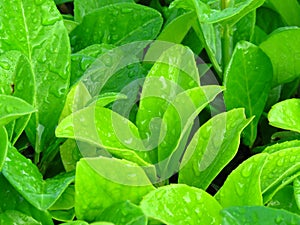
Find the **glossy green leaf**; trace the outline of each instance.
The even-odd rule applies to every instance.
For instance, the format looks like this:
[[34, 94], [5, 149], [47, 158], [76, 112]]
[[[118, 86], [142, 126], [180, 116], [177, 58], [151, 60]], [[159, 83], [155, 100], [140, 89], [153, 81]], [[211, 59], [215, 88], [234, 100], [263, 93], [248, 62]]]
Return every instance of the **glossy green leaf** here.
[[73, 208], [75, 200], [74, 201], [75, 190], [73, 185], [70, 185], [62, 194], [59, 198], [49, 209], [50, 210], [68, 210]]
[[294, 194], [294, 189], [292, 185], [287, 185], [281, 189], [275, 194], [270, 202], [268, 202], [267, 206], [270, 207], [279, 209], [283, 209], [291, 212], [299, 214], [300, 212], [300, 211], [297, 205]]
[[215, 197], [220, 203], [224, 207], [236, 206], [253, 205], [263, 205], [263, 201], [262, 196], [260, 180], [261, 175], [265, 162], [268, 158], [268, 154], [263, 153], [253, 156], [245, 161], [236, 168], [227, 178], [224, 184], [219, 190], [215, 196]]
[[0, 214], [0, 224], [11, 225], [16, 225], [14, 224], [23, 225], [41, 225], [43, 224], [39, 222], [34, 219], [33, 218], [18, 211], [10, 210]]
[[238, 42], [243, 40], [246, 41], [250, 41], [252, 38], [254, 34], [255, 25], [256, 19], [256, 13], [257, 12], [253, 11], [246, 15], [238, 22], [236, 24], [234, 27], [233, 40], [233, 46], [235, 46]]
[[298, 211], [300, 208], [300, 179], [298, 178], [296, 178], [293, 183], [294, 192], [294, 196], [296, 203], [298, 207]]
[[273, 145], [269, 146], [266, 147], [263, 152], [268, 153], [274, 153], [281, 150], [289, 149], [300, 148], [300, 140], [295, 140], [291, 141], [286, 141], [281, 143], [277, 143]]
[[300, 6], [298, 1], [296, 0], [288, 0], [284, 2], [280, 1], [272, 0], [267, 0], [268, 5], [269, 5], [278, 12], [283, 19], [287, 25], [292, 26], [300, 26]]
[[108, 151], [117, 156], [135, 162], [140, 165], [149, 165], [143, 159], [148, 160], [148, 156], [141, 140], [140, 140], [138, 131], [135, 125], [125, 118], [109, 109], [104, 108], [96, 103], [74, 113], [64, 119], [57, 127], [56, 132], [57, 137], [71, 138], [77, 140], [86, 142], [108, 150]]
[[[150, 8], [141, 5], [128, 3], [119, 3], [117, 4], [109, 5], [98, 9], [89, 14], [84, 17], [82, 23], [75, 28], [70, 34], [71, 44], [73, 47], [73, 51], [78, 51], [90, 45], [104, 43], [109, 44], [122, 45], [134, 41], [151, 40], [155, 38], [159, 32], [162, 25], [162, 19], [160, 14], [156, 11]], [[135, 24], [131, 22], [135, 20]]]
[[104, 221], [111, 222], [117, 225], [147, 225], [147, 218], [144, 214], [141, 208], [135, 205], [128, 201], [124, 202], [117, 203], [105, 209], [101, 214], [96, 220], [99, 221]]
[[[32, 144], [36, 147], [35, 152], [41, 152], [54, 136], [54, 130], [66, 95], [69, 81], [70, 50], [67, 31], [64, 26], [62, 18], [56, 7], [55, 2], [50, 0], [33, 2], [29, 0], [18, 0], [13, 4], [9, 1], [1, 1], [0, 6], [0, 20], [3, 22], [0, 30], [0, 37], [1, 51], [18, 50], [26, 56], [33, 72], [36, 84], [35, 101], [34, 105], [39, 111], [32, 116], [26, 131]], [[12, 20], [7, 19], [7, 17], [14, 19]]]
[[58, 221], [64, 221], [62, 222], [68, 221], [72, 221], [75, 217], [75, 211], [73, 207], [72, 209], [66, 210], [57, 210], [49, 211], [51, 214], [52, 218]]
[[264, 196], [264, 201], [266, 202], [271, 199], [276, 192], [277, 192], [280, 187], [283, 187], [293, 181], [299, 172], [300, 164], [300, 148], [295, 148], [289, 149], [290, 148], [275, 152], [269, 155], [268, 159], [262, 171], [261, 178], [261, 189]]
[[21, 155], [14, 147], [10, 146], [9, 147], [6, 160], [4, 164], [2, 172], [5, 177], [24, 198], [33, 205], [37, 208], [41, 210], [45, 210], [52, 206], [61, 195], [68, 186], [74, 179], [74, 175], [70, 173], [68, 174], [64, 174], [45, 180], [43, 180], [42, 176], [38, 169], [30, 160]]
[[4, 164], [7, 153], [8, 147], [8, 137], [7, 132], [5, 128], [5, 127], [1, 126], [3, 127], [0, 127], [0, 173], [2, 170], [3, 164]]
[[293, 131], [300, 132], [300, 119], [299, 115], [300, 107], [300, 99], [290, 99], [283, 101], [276, 104], [272, 107], [268, 114], [268, 118], [270, 125], [280, 128]]
[[[171, 45], [170, 48], [163, 52], [157, 61], [150, 70], [145, 80], [143, 87], [137, 115], [136, 119], [136, 123], [142, 138], [144, 139], [146, 147], [150, 150], [154, 149], [158, 146], [160, 133], [161, 119], [168, 106], [175, 98], [177, 94], [194, 87], [198, 87], [200, 82], [197, 68], [195, 62], [193, 52], [187, 48], [180, 45]], [[157, 162], [158, 159], [157, 152], [152, 152], [151, 158], [152, 162]], [[154, 56], [148, 55], [149, 59]]]
[[67, 172], [74, 171], [76, 168], [76, 164], [82, 157], [82, 155], [77, 145], [77, 143], [75, 140], [69, 139], [63, 143], [60, 147], [60, 153], [61, 159], [65, 169]]
[[274, 32], [269, 36], [267, 40], [266, 40], [260, 44], [260, 48], [267, 54], [270, 59], [272, 63], [274, 72], [272, 85], [275, 86], [292, 81], [296, 78], [298, 78], [300, 73], [300, 64], [298, 63], [300, 58], [300, 47], [298, 46], [299, 42], [298, 41], [300, 37], [300, 28], [292, 27], [285, 28], [279, 29]]
[[179, 182], [200, 188], [205, 190], [222, 169], [231, 161], [237, 152], [239, 146], [241, 131], [251, 122], [245, 118], [244, 111], [243, 109], [236, 109], [228, 112], [217, 115], [203, 125], [201, 127], [197, 132], [188, 146], [181, 163], [182, 168], [179, 173]]
[[227, 208], [221, 211], [222, 217], [222, 225], [243, 225], [247, 224], [264, 225], [272, 225], [276, 224], [285, 225], [296, 225], [300, 223], [300, 216], [296, 214], [291, 213], [287, 211], [278, 209], [273, 209], [262, 206], [239, 206], [237, 207], [233, 207]]
[[167, 108], [163, 116], [162, 123], [165, 128], [161, 128], [160, 135], [164, 135], [162, 140], [158, 147], [158, 156], [160, 172], [158, 176], [162, 179], [167, 179], [179, 170], [179, 166], [190, 134], [191, 129], [197, 116], [209, 103], [213, 101], [218, 94], [220, 94], [223, 89], [221, 86], [209, 85], [208, 86], [193, 88], [178, 94], [175, 99]]
[[256, 12], [256, 24], [265, 34], [269, 34], [271, 33], [278, 28], [283, 27], [284, 25], [284, 21], [283, 23], [282, 19], [278, 13], [270, 8], [262, 6], [263, 7], [258, 8]]
[[79, 219], [83, 219], [89, 221], [93, 221], [108, 207], [118, 202], [128, 200], [135, 204], [139, 203], [142, 197], [154, 188], [142, 168], [125, 160], [121, 160], [113, 158], [97, 157], [99, 158], [88, 158], [82, 159], [77, 163], [75, 186], [76, 193], [75, 194], [75, 205], [76, 217]]
[[71, 75], [70, 84], [73, 85], [79, 80], [87, 69], [100, 55], [105, 54], [114, 47], [112, 46], [114, 45], [102, 44], [93, 44], [95, 45], [91, 45], [86, 48], [82, 49], [82, 50], [71, 55]]
[[36, 111], [33, 106], [32, 106], [25, 101], [17, 97], [15, 97], [7, 95], [0, 94], [0, 126], [3, 126], [16, 119], [23, 116], [34, 113]]
[[81, 22], [84, 16], [102, 7], [107, 6], [113, 4], [125, 2], [133, 3], [135, 1], [131, 0], [100, 0], [102, 1], [96, 0], [74, 0], [74, 17], [75, 21]]
[[252, 122], [245, 129], [243, 133], [243, 141], [247, 146], [252, 146], [257, 136], [257, 127], [260, 117], [263, 112], [271, 88], [272, 72], [272, 65], [268, 57], [256, 46], [247, 42], [241, 42], [237, 44], [231, 60], [225, 72], [225, 78], [224, 82], [226, 90], [224, 92], [224, 98], [227, 110], [235, 108], [245, 108], [246, 116], [249, 117], [255, 116]]
[[221, 220], [219, 213], [221, 207], [217, 201], [211, 196], [203, 190], [181, 184], [174, 184], [162, 187], [161, 187], [151, 192], [144, 197], [140, 205], [145, 214], [149, 217], [160, 221], [166, 224], [205, 224], [207, 225], [220, 224]]
[[8, 210], [15, 210], [25, 214], [32, 217], [33, 218], [37, 221], [41, 222], [41, 224], [46, 225], [54, 225], [53, 220], [52, 222], [51, 216], [47, 211], [43, 211], [39, 210], [36, 208], [20, 195], [10, 183], [6, 180], [2, 174], [0, 174], [0, 200], [1, 198], [0, 207], [0, 213], [2, 213]]
[[[90, 224], [84, 221], [77, 220], [75, 221], [68, 222], [66, 223], [62, 223], [62, 225], [88, 225]], [[107, 224], [102, 224], [105, 225]], [[110, 225], [110, 223], [108, 224]]]

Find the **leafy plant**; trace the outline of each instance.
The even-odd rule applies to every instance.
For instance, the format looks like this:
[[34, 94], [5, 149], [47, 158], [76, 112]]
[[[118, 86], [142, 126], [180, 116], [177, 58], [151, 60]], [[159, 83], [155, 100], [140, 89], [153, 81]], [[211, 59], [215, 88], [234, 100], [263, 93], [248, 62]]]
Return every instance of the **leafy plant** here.
[[298, 45], [300, 20], [299, 1], [247, 0], [210, 1], [204, 0], [135, 0], [63, 0], [59, 1], [45, 0], [1, 0], [0, 6], [0, 224], [41, 224], [46, 225], [63, 224], [92, 225], [193, 224], [300, 224], [300, 124], [299, 115], [300, 49]]

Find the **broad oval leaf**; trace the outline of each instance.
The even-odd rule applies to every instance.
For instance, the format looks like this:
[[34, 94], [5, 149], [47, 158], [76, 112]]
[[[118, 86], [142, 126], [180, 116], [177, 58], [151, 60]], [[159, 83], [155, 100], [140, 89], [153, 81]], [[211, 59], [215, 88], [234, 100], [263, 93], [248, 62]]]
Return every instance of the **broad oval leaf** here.
[[265, 162], [268, 158], [268, 154], [262, 153], [257, 155], [253, 156], [245, 161], [236, 168], [227, 178], [223, 185], [216, 194], [215, 197], [220, 203], [224, 207], [236, 206], [253, 205], [263, 205], [263, 201], [261, 189], [260, 179], [261, 175]]
[[36, 85], [35, 100], [34, 108], [35, 106], [39, 111], [33, 115], [26, 130], [28, 136], [31, 142], [35, 147], [35, 152], [41, 152], [51, 142], [54, 137], [54, 130], [63, 106], [64, 101], [69, 83], [70, 49], [68, 35], [61, 16], [53, 0], [40, 1], [22, 0], [16, 0], [13, 5], [11, 1], [5, 0], [0, 2], [0, 19], [2, 22], [0, 29], [0, 39], [1, 51], [18, 50], [26, 56], [32, 69]]
[[0, 173], [2, 170], [3, 164], [4, 164], [7, 153], [8, 147], [8, 135], [6, 130], [5, 127], [1, 126], [3, 127], [0, 126]]
[[30, 160], [26, 158], [17, 151], [13, 146], [9, 146], [6, 159], [3, 168], [2, 172], [5, 177], [18, 192], [29, 202], [38, 209], [42, 210], [46, 210], [52, 205], [53, 205], [63, 192], [74, 179], [74, 175], [72, 173], [59, 175], [48, 179], [44, 181], [42, 175], [36, 166]]
[[272, 63], [273, 67], [273, 72], [274, 72], [272, 84], [273, 86], [277, 86], [281, 84], [290, 82], [299, 77], [300, 71], [300, 66], [299, 62], [300, 58], [300, 45], [298, 41], [300, 37], [300, 28], [292, 27], [286, 28], [280, 28], [272, 33], [265, 41], [261, 43], [259, 47], [265, 52], [270, 59]]
[[76, 217], [79, 219], [83, 219], [87, 221], [94, 221], [105, 209], [114, 204], [119, 202], [128, 200], [135, 204], [139, 203], [144, 195], [153, 190], [155, 190], [145, 173], [141, 167], [125, 160], [121, 160], [113, 158], [98, 157], [96, 158], [88, 158], [82, 159], [77, 163], [75, 185], [75, 199], [76, 197], [75, 205]]
[[181, 224], [201, 224], [212, 225], [221, 223], [221, 219], [219, 213], [221, 207], [217, 201], [211, 196], [203, 190], [181, 184], [174, 184], [162, 187], [161, 187], [151, 192], [144, 197], [140, 204], [142, 209], [147, 216], [155, 219], [166, 224], [179, 224], [179, 220]]
[[205, 190], [222, 169], [231, 161], [237, 152], [239, 146], [241, 131], [249, 124], [250, 120], [245, 118], [244, 111], [243, 109], [236, 109], [215, 116], [203, 125], [200, 128], [196, 133], [188, 146], [181, 163], [182, 168], [179, 173], [179, 182], [194, 186]]
[[221, 211], [222, 219], [222, 225], [243, 225], [247, 224], [264, 225], [272, 225], [276, 224], [289, 225], [296, 225], [300, 223], [300, 216], [284, 210], [268, 208], [263, 206], [240, 206], [236, 207], [225, 208]]
[[147, 225], [148, 220], [146, 216], [144, 214], [141, 208], [134, 204], [129, 201], [124, 201], [126, 202], [120, 202], [113, 205], [107, 208], [102, 212], [100, 216], [98, 216], [96, 220], [99, 221], [103, 221], [112, 222], [117, 225]]
[[19, 98], [7, 95], [4, 95], [0, 94], [0, 126], [1, 126], [5, 125], [14, 120], [20, 117], [36, 112], [36, 111], [33, 106], [32, 106], [23, 100]]
[[42, 223], [37, 221], [33, 218], [29, 216], [18, 211], [13, 210], [9, 210], [2, 213], [0, 213], [0, 224], [11, 225], [17, 224], [20, 225], [42, 225]]
[[268, 114], [268, 118], [270, 125], [280, 128], [293, 131], [300, 132], [300, 119], [299, 115], [300, 109], [300, 99], [289, 99], [278, 103], [273, 106], [272, 107]]
[[[104, 43], [109, 44], [122, 45], [134, 41], [151, 40], [155, 38], [159, 32], [162, 25], [162, 16], [155, 10], [141, 5], [129, 3], [119, 3], [117, 4], [109, 5], [96, 10], [84, 17], [82, 23], [80, 24], [70, 33], [71, 43], [75, 52], [80, 50], [90, 45]], [[131, 22], [135, 20], [135, 24]]]
[[239, 42], [236, 46], [230, 62], [225, 72], [225, 76], [224, 85], [226, 89], [224, 92], [224, 98], [227, 110], [235, 108], [245, 108], [246, 116], [249, 117], [255, 116], [252, 122], [245, 129], [243, 133], [243, 141], [247, 146], [252, 146], [257, 136], [257, 127], [260, 117], [263, 112], [271, 88], [272, 72], [272, 65], [268, 57], [256, 46], [247, 42]]

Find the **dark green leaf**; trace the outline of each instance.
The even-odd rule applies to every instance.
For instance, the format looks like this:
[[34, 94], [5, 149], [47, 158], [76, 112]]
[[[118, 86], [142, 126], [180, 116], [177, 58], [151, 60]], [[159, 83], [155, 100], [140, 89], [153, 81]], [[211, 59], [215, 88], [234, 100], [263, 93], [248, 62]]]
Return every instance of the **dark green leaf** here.
[[263, 202], [261, 188], [260, 179], [263, 167], [269, 155], [265, 153], [261, 153], [252, 157], [245, 161], [236, 168], [227, 178], [224, 184], [214, 197], [220, 202], [223, 207], [237, 206], [250, 205], [263, 205]]
[[38, 108], [38, 112], [32, 116], [26, 131], [32, 144], [36, 147], [34, 151], [41, 152], [46, 147], [54, 136], [55, 127], [60, 114], [67, 91], [69, 80], [70, 51], [68, 35], [63, 23], [62, 17], [57, 9], [54, 1], [50, 0], [42, 1], [18, 0], [13, 3], [10, 1], [6, 0], [0, 2], [0, 19], [2, 23], [0, 30], [0, 39], [1, 51], [18, 50], [26, 56], [29, 62], [36, 83], [35, 102], [34, 107]]
[[137, 206], [128, 201], [124, 202], [117, 203], [105, 209], [99, 217], [97, 217], [96, 221], [103, 221], [112, 222], [117, 225], [146, 225], [147, 223], [147, 219], [140, 207]]
[[93, 221], [108, 207], [121, 201], [129, 200], [135, 204], [139, 203], [142, 197], [154, 188], [141, 167], [128, 161], [111, 158], [97, 157], [99, 158], [88, 158], [82, 159], [77, 163], [75, 186], [76, 193], [75, 198], [76, 199], [75, 204], [76, 217], [79, 219], [84, 219], [88, 221]]
[[241, 42], [237, 44], [231, 60], [225, 72], [225, 79], [224, 81], [226, 90], [224, 92], [224, 98], [227, 110], [235, 108], [245, 108], [246, 116], [249, 117], [255, 116], [254, 120], [250, 124], [243, 133], [243, 140], [246, 145], [252, 146], [257, 136], [257, 126], [261, 115], [263, 111], [271, 88], [272, 72], [272, 65], [268, 57], [256, 46], [248, 42]]
[[179, 182], [198, 187], [205, 190], [222, 169], [230, 162], [237, 152], [240, 140], [240, 135], [243, 129], [251, 122], [245, 118], [244, 111], [243, 109], [236, 109], [228, 112], [217, 115], [203, 125], [201, 127], [194, 136], [191, 142], [188, 146], [181, 163], [182, 168], [179, 173]]
[[280, 128], [298, 132], [300, 132], [300, 119], [299, 115], [300, 107], [300, 99], [290, 99], [278, 103], [274, 105], [271, 109], [268, 114], [268, 117], [270, 125]]
[[300, 58], [300, 46], [298, 41], [300, 37], [300, 28], [292, 27], [288, 27], [286, 28], [278, 29], [269, 36], [269, 38], [260, 44], [260, 48], [266, 53], [271, 60], [273, 67], [274, 72], [272, 85], [275, 86], [285, 83], [287, 83], [299, 77], [300, 73], [300, 66], [299, 62]]
[[272, 225], [276, 224], [285, 225], [296, 225], [300, 223], [300, 219], [299, 215], [291, 213], [287, 211], [278, 209], [274, 209], [261, 206], [241, 206], [237, 207], [233, 207], [227, 208], [221, 211], [223, 217], [222, 221], [222, 225], [243, 225], [247, 224], [264, 225]]
[[[75, 28], [70, 35], [72, 47], [75, 52], [80, 50], [90, 45], [104, 43], [109, 44], [122, 45], [134, 41], [151, 40], [155, 38], [159, 32], [162, 25], [162, 19], [160, 14], [156, 11], [150, 8], [141, 5], [128, 3], [119, 3], [117, 4], [109, 5], [96, 10], [84, 17], [82, 23]], [[136, 21], [133, 24], [132, 21]]]
[[44, 181], [41, 174], [38, 169], [30, 160], [26, 158], [22, 155], [13, 147], [9, 145], [7, 156], [2, 172], [5, 177], [24, 198], [33, 205], [37, 208], [41, 210], [45, 210], [52, 206], [55, 202], [61, 195], [68, 186], [74, 179], [74, 175], [70, 173], [68, 174], [64, 174], [48, 179]]
[[72, 209], [66, 210], [53, 210], [53, 211], [51, 210], [50, 212], [53, 218], [54, 219], [58, 221], [64, 221], [62, 222], [68, 221], [72, 221], [75, 217], [75, 211], [73, 207]]
[[211, 196], [203, 190], [181, 184], [170, 185], [159, 188], [151, 192], [144, 197], [141, 203], [141, 207], [146, 215], [151, 218], [158, 220], [166, 224], [200, 224], [211, 225], [220, 224], [221, 220], [219, 213], [221, 207], [217, 201]]

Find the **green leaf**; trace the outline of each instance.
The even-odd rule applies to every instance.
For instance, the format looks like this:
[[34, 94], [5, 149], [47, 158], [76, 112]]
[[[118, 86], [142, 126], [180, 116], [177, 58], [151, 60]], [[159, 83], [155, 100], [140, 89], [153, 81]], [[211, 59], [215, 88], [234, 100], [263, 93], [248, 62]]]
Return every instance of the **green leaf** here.
[[99, 221], [103, 221], [112, 222], [117, 225], [146, 225], [147, 223], [147, 219], [140, 207], [137, 206], [128, 201], [123, 202], [117, 203], [105, 209], [102, 213], [96, 220]]
[[75, 194], [75, 205], [76, 217], [79, 219], [83, 219], [89, 221], [93, 221], [108, 207], [119, 202], [128, 200], [135, 204], [139, 203], [142, 197], [154, 188], [141, 167], [125, 160], [121, 160], [113, 158], [97, 157], [99, 158], [88, 158], [82, 159], [77, 163], [75, 186], [76, 193]]
[[233, 207], [227, 208], [221, 211], [222, 217], [223, 217], [222, 221], [222, 225], [243, 225], [247, 224], [264, 225], [272, 225], [276, 224], [289, 225], [295, 225], [300, 223], [300, 219], [299, 215], [295, 214], [289, 212], [284, 210], [268, 208], [263, 206], [239, 206], [237, 207]]
[[284, 2], [280, 1], [272, 0], [266, 0], [267, 4], [269, 5], [278, 12], [283, 19], [287, 25], [292, 26], [300, 26], [300, 6], [298, 1], [296, 0], [288, 0]]
[[8, 137], [7, 132], [5, 128], [5, 127], [1, 126], [3, 127], [0, 127], [0, 173], [2, 170], [2, 168], [4, 164], [7, 153], [8, 147]]
[[[32, 116], [26, 131], [31, 142], [35, 147], [35, 152], [41, 152], [49, 143], [54, 136], [55, 127], [62, 109], [69, 82], [70, 51], [68, 35], [61, 16], [57, 9], [54, 1], [50, 0], [33, 2], [29, 0], [17, 0], [12, 5], [10, 0], [0, 1], [0, 19], [2, 23], [0, 30], [0, 39], [1, 51], [18, 50], [26, 56], [33, 72], [36, 86], [35, 99], [34, 107], [38, 108], [38, 112]], [[8, 19], [13, 17], [13, 21]]]
[[18, 211], [10, 210], [0, 214], [0, 224], [11, 225], [16, 225], [14, 224], [23, 225], [41, 225], [43, 224], [39, 222], [34, 219], [33, 218]]
[[[271, 201], [267, 204], [268, 206], [273, 208], [284, 209], [291, 212], [299, 214], [300, 212], [300, 211], [297, 205], [294, 194], [294, 189], [292, 185], [287, 185], [278, 191], [273, 197]], [[296, 178], [295, 181], [297, 180]]]
[[284, 27], [284, 24], [281, 17], [280, 16], [277, 12], [267, 7], [261, 6], [263, 7], [258, 8], [256, 12], [256, 24], [265, 34], [269, 34], [271, 33], [278, 28], [283, 27]]
[[300, 106], [300, 99], [290, 99], [283, 101], [276, 104], [272, 107], [268, 114], [268, 118], [270, 125], [280, 128], [293, 131], [300, 132], [300, 120], [299, 116]]
[[266, 147], [263, 151], [263, 152], [268, 153], [274, 153], [278, 151], [287, 149], [300, 148], [300, 140], [294, 140], [292, 141], [286, 141], [281, 143], [277, 143], [273, 145], [269, 146]]
[[29, 104], [25, 101], [17, 97], [15, 97], [7, 95], [0, 94], [0, 126], [1, 126], [5, 125], [14, 120], [18, 118], [35, 112], [36, 110]]
[[296, 148], [289, 148], [279, 151], [273, 153], [269, 155], [268, 159], [263, 168], [261, 176], [261, 189], [264, 196], [264, 202], [268, 202], [274, 195], [279, 189], [285, 186], [295, 179], [299, 175], [300, 161], [300, 147]]
[[[122, 45], [134, 41], [151, 40], [155, 38], [159, 32], [162, 25], [162, 16], [155, 10], [141, 5], [129, 3], [117, 3], [119, 4], [108, 5], [98, 9], [89, 14], [84, 17], [82, 23], [75, 28], [70, 34], [71, 42], [74, 52], [78, 51], [90, 45], [104, 43], [109, 44]], [[132, 21], [136, 21], [133, 24]]]
[[246, 127], [243, 133], [244, 140], [245, 145], [252, 146], [257, 136], [257, 127], [260, 117], [263, 112], [271, 88], [272, 72], [272, 64], [266, 55], [256, 46], [247, 42], [239, 42], [234, 51], [230, 62], [225, 72], [225, 78], [224, 82], [226, 90], [224, 92], [224, 98], [227, 110], [235, 108], [245, 108], [246, 116], [249, 117], [255, 116], [255, 117], [248, 127]]
[[53, 218], [54, 219], [58, 221], [64, 221], [62, 222], [68, 221], [72, 221], [75, 217], [75, 211], [73, 207], [72, 209], [66, 210], [56, 210], [50, 211], [51, 215]]
[[38, 169], [30, 160], [26, 158], [22, 155], [13, 147], [9, 145], [7, 156], [2, 172], [5, 177], [24, 198], [33, 205], [37, 208], [41, 210], [45, 210], [52, 206], [61, 195], [68, 186], [74, 179], [74, 175], [70, 173], [68, 174], [57, 175], [56, 177], [51, 178], [44, 181], [41, 174]]
[[272, 83], [273, 87], [281, 84], [290, 82], [299, 77], [300, 71], [299, 56], [300, 58], [300, 46], [298, 41], [300, 37], [300, 28], [292, 27], [288, 27], [286, 28], [282, 28], [277, 30], [270, 35], [267, 40], [261, 43], [259, 47], [266, 53], [272, 62], [274, 74]]
[[82, 21], [83, 17], [84, 17], [88, 14], [102, 7], [118, 3], [126, 2], [130, 3], [134, 3], [134, 1], [132, 0], [100, 0], [102, 1], [96, 0], [74, 0], [74, 17], [75, 21], [80, 22]]
[[243, 109], [236, 109], [228, 112], [217, 115], [204, 124], [197, 132], [188, 146], [181, 163], [182, 168], [179, 173], [179, 182], [200, 188], [205, 190], [222, 169], [231, 161], [237, 152], [239, 146], [241, 131], [251, 122], [245, 118], [244, 111]]
[[73, 185], [69, 185], [65, 190], [55, 203], [48, 209], [51, 210], [68, 210], [73, 208], [75, 200], [74, 201], [75, 190]]
[[71, 75], [70, 84], [73, 85], [81, 78], [84, 73], [89, 67], [100, 55], [107, 54], [108, 51], [114, 48], [114, 46], [106, 44], [95, 44], [87, 47], [78, 52], [75, 53], [71, 55]]
[[[194, 87], [198, 87], [200, 83], [198, 71], [195, 62], [193, 52], [187, 48], [180, 45], [171, 45], [170, 48], [163, 52], [163, 53], [152, 67], [147, 76], [144, 83], [136, 119], [136, 123], [141, 136], [144, 140], [147, 149], [152, 150], [158, 147], [161, 124], [161, 119], [168, 106], [175, 98], [177, 94]], [[152, 162], [157, 162], [158, 158], [156, 151], [151, 151], [151, 158]], [[150, 59], [155, 56], [147, 55]]]
[[160, 133], [162, 140], [158, 147], [158, 153], [159, 167], [160, 171], [159, 176], [162, 179], [167, 179], [179, 170], [180, 162], [185, 149], [191, 129], [197, 116], [209, 103], [213, 101], [218, 94], [220, 94], [223, 89], [221, 86], [209, 85], [208, 86], [193, 88], [178, 94], [173, 102], [169, 105], [164, 114], [162, 121], [164, 128], [162, 126]]
[[255, 25], [256, 19], [256, 13], [257, 12], [253, 11], [246, 15], [238, 22], [236, 24], [234, 27], [233, 42], [233, 46], [235, 46], [238, 42], [243, 40], [248, 41], [250, 41], [252, 38], [254, 34]]
[[268, 154], [263, 153], [251, 157], [238, 166], [227, 178], [223, 186], [219, 190], [215, 196], [215, 197], [220, 203], [224, 207], [236, 206], [253, 205], [263, 205], [263, 201], [262, 196], [260, 180], [261, 175], [265, 162], [268, 158]]
[[221, 207], [215, 199], [203, 190], [181, 184], [174, 184], [162, 187], [161, 187], [151, 192], [144, 197], [140, 205], [145, 214], [149, 217], [160, 221], [166, 224], [177, 224], [181, 223], [188, 224], [205, 224], [207, 225], [220, 224], [221, 220], [219, 213]]
[[103, 107], [96, 102], [87, 107], [72, 114], [64, 119], [57, 127], [56, 132], [57, 137], [71, 138], [77, 140], [89, 143], [99, 147], [107, 149], [111, 153], [117, 156], [131, 161], [143, 166], [148, 165], [147, 161], [149, 161], [147, 153], [139, 136], [138, 130], [136, 126], [128, 120], [111, 110]]
[[298, 211], [300, 208], [300, 182], [299, 178], [296, 178], [293, 183], [294, 192], [294, 196], [296, 203], [298, 207]]
[[74, 171], [76, 168], [76, 164], [82, 157], [82, 155], [79, 149], [76, 141], [72, 139], [69, 139], [63, 143], [60, 147], [60, 153], [61, 159], [65, 169], [67, 172]]
[[44, 225], [52, 225], [54, 224], [51, 218], [51, 215], [46, 211], [42, 211], [37, 209], [19, 194], [4, 177], [1, 173], [0, 175], [0, 199], [2, 200], [0, 203], [0, 213], [2, 213], [8, 210], [15, 210], [25, 214], [32, 217], [33, 218], [37, 221], [39, 221]]

